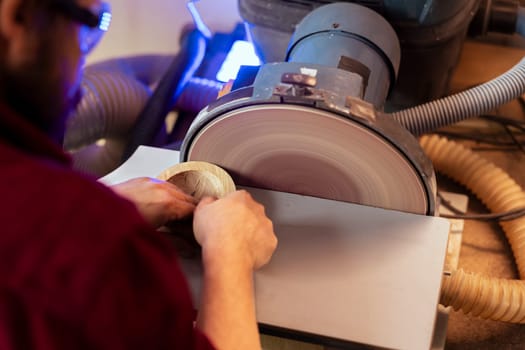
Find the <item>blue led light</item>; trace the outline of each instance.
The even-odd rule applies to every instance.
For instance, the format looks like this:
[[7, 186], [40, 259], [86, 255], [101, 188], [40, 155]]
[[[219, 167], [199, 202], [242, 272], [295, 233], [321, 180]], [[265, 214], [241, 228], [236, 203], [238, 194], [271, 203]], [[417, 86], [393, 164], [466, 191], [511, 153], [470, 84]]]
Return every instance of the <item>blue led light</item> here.
[[234, 42], [216, 77], [217, 81], [226, 82], [236, 78], [241, 66], [257, 66], [261, 65], [261, 62], [255, 51], [253, 44], [247, 41], [238, 40]]
[[112, 16], [110, 12], [104, 12], [101, 17], [100, 23], [99, 25], [99, 29], [103, 31], [107, 31], [109, 28], [111, 22]]

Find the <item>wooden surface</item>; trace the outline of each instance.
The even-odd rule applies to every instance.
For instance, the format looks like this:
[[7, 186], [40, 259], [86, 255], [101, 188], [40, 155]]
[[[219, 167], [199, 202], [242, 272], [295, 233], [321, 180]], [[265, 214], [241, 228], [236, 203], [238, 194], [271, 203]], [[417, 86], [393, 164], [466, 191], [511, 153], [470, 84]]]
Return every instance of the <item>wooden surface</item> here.
[[[510, 249], [503, 233], [497, 224], [491, 224], [474, 221], [466, 221], [463, 237], [463, 242], [459, 262], [459, 266], [465, 270], [502, 278], [519, 278]], [[446, 349], [525, 349], [525, 325], [515, 325], [478, 319], [465, 315], [461, 312], [452, 312], [447, 334]], [[525, 54], [525, 49], [517, 47], [512, 47], [476, 42], [467, 42], [465, 46], [451, 85], [453, 92], [490, 80], [515, 65]], [[480, 153], [505, 170], [523, 187], [525, 186], [525, 157], [523, 153], [483, 152]], [[523, 120], [523, 110], [519, 103], [513, 102], [498, 109], [495, 113]], [[438, 187], [450, 189], [461, 192], [466, 190], [441, 178], [438, 181]], [[470, 199], [469, 212], [484, 212], [484, 208], [472, 195]]]

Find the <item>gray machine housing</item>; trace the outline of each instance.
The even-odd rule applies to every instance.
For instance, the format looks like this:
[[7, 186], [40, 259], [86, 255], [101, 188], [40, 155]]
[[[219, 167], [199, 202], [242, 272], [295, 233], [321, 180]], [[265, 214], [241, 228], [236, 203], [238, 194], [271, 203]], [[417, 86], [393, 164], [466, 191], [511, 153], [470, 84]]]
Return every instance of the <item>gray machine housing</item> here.
[[[239, 10], [259, 54], [265, 63], [283, 61], [292, 35], [298, 23], [309, 13], [320, 6], [335, 2], [356, 3], [370, 8], [385, 18], [393, 26], [401, 45], [401, 58], [398, 79], [389, 96], [385, 108], [390, 111], [411, 107], [441, 97], [447, 93], [450, 78], [457, 61], [471, 21], [479, 7], [479, 0], [439, 0], [372, 0], [350, 1], [316, 0], [239, 0]], [[376, 30], [373, 26], [368, 30]]]

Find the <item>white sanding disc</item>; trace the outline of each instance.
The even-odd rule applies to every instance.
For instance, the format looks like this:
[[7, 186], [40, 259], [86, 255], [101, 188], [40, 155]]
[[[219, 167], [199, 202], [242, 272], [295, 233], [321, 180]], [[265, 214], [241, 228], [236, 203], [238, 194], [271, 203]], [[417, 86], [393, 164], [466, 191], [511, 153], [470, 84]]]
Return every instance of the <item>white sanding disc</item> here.
[[202, 160], [216, 164], [228, 171], [237, 185], [249, 186], [393, 209], [426, 215], [428, 202], [425, 188], [420, 177], [409, 160], [393, 145], [370, 129], [350, 119], [322, 110], [295, 105], [268, 104], [239, 108], [219, 116], [203, 127], [192, 141], [188, 154], [188, 160]]

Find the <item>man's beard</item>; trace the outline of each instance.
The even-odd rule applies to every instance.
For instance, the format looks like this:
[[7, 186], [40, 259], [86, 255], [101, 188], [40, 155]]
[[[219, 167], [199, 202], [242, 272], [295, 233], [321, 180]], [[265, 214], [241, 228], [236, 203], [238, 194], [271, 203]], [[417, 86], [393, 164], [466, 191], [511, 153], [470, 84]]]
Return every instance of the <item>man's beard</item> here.
[[55, 47], [50, 47], [42, 44], [37, 56], [11, 68], [5, 61], [0, 70], [0, 78], [2, 82], [2, 93], [6, 103], [20, 115], [44, 132], [58, 143], [62, 145], [65, 129], [66, 119], [79, 103], [82, 95], [80, 88], [76, 89], [74, 93], [68, 95], [67, 80], [61, 76], [60, 62], [56, 54]]

